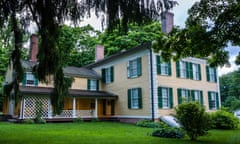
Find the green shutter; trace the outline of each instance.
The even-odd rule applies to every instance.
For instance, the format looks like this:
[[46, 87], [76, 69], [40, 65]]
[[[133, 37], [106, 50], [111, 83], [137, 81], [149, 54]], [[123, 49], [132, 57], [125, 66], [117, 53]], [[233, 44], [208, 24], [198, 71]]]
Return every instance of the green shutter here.
[[158, 55], [156, 55], [156, 60], [157, 64], [156, 62], [157, 70], [157, 74], [161, 74], [161, 63], [160, 56]]
[[98, 92], [99, 88], [99, 80], [96, 80], [96, 89]]
[[187, 90], [187, 102], [190, 102], [191, 100], [191, 91], [189, 90]]
[[25, 86], [26, 84], [26, 78], [27, 76], [26, 75], [28, 74], [24, 73], [23, 80], [22, 81], [22, 85]]
[[195, 101], [195, 95], [194, 94], [195, 90], [191, 90], [191, 101]]
[[180, 77], [180, 64], [178, 60], [176, 63], [176, 76], [179, 77]]
[[171, 70], [171, 61], [169, 61], [168, 64], [168, 74], [170, 77], [172, 73]]
[[143, 108], [142, 107], [142, 93], [141, 88], [138, 88], [138, 99], [139, 109]]
[[34, 75], [34, 85], [37, 86], [38, 86], [38, 80]]
[[105, 83], [106, 83], [106, 69], [102, 69], [102, 82]]
[[131, 89], [128, 89], [128, 108], [131, 109]]
[[173, 89], [171, 88], [169, 88], [169, 96], [170, 104], [170, 108], [173, 108]]
[[212, 109], [212, 105], [210, 104], [211, 98], [211, 92], [208, 92], [208, 99], [209, 109], [211, 110]]
[[90, 90], [91, 82], [91, 80], [89, 78], [87, 81], [87, 90]]
[[114, 80], [114, 67], [112, 65], [110, 68], [111, 78], [111, 82], [115, 81]]
[[142, 66], [141, 57], [139, 58], [137, 58], [137, 75], [140, 76], [142, 75]]
[[216, 68], [214, 68], [214, 82], [217, 82], [217, 75]]
[[181, 89], [177, 89], [178, 97], [178, 105], [182, 103], [182, 99], [181, 92], [182, 90]]
[[185, 61], [184, 64], [185, 62], [186, 69], [185, 67], [186, 71], [186, 78], [190, 78], [190, 63]]
[[209, 66], [206, 66], [206, 71], [207, 77], [207, 81], [210, 81], [209, 68]]
[[158, 87], [158, 108], [162, 108], [162, 87]]
[[198, 77], [199, 75], [199, 80], [203, 79], [201, 77], [201, 66], [202, 65], [198, 64], [198, 69], [199, 72], [198, 75], [199, 73]]
[[219, 109], [219, 97], [217, 91], [216, 94], [216, 108]]
[[187, 64], [188, 66], [188, 70], [187, 68], [188, 72], [187, 71], [188, 75], [189, 73], [188, 78], [193, 79], [193, 67], [192, 69], [193, 65], [192, 67], [193, 64], [191, 62], [187, 62], [189, 63]]
[[200, 91], [200, 103], [203, 107], [203, 91]]

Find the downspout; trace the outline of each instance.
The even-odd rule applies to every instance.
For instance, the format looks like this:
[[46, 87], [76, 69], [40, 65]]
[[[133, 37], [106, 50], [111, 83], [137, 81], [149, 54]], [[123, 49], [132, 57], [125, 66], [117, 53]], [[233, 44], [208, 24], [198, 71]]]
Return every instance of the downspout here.
[[154, 114], [155, 113], [154, 110], [154, 92], [153, 85], [154, 87], [153, 78], [153, 64], [152, 66], [153, 62], [152, 57], [153, 59], [152, 52], [152, 48], [150, 47], [149, 51], [150, 49], [150, 74], [151, 88], [151, 97], [152, 111], [152, 121], [156, 120], [155, 119]]

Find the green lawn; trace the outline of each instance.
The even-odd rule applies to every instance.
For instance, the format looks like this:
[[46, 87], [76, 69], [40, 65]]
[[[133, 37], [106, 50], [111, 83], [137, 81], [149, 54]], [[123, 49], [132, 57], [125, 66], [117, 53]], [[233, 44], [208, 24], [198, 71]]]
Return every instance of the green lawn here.
[[213, 130], [209, 132], [209, 135], [199, 138], [199, 141], [195, 142], [190, 141], [188, 138], [182, 139], [170, 139], [154, 137], [150, 136], [150, 133], [154, 130], [150, 128], [143, 128], [135, 126], [136, 125], [118, 123], [106, 122], [95, 122], [73, 123], [60, 123], [38, 124], [17, 124], [2, 122], [0, 122], [0, 144], [109, 144], [149, 144], [190, 144], [194, 143], [199, 144], [240, 144], [240, 129], [234, 130], [224, 130], [226, 131]]

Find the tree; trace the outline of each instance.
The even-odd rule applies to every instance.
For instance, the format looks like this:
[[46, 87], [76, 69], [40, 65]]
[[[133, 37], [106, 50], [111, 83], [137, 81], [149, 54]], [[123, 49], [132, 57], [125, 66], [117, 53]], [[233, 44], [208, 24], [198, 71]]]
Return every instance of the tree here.
[[210, 116], [205, 112], [205, 108], [198, 103], [192, 102], [188, 103], [184, 103], [179, 105], [178, 106], [175, 110], [176, 110], [176, 116], [178, 120], [179, 120], [187, 134], [190, 138], [192, 140], [197, 140], [198, 137], [207, 134], [207, 132], [210, 128], [211, 126], [210, 122], [211, 124]]
[[240, 99], [240, 83], [239, 85], [240, 81], [240, 68], [239, 70], [229, 73], [220, 77], [219, 82], [220, 80], [220, 86], [221, 98], [222, 102], [226, 102], [224, 101], [230, 96], [232, 96], [236, 98], [236, 99]]
[[135, 23], [130, 24], [128, 30], [126, 34], [120, 34], [118, 30], [116, 29], [114, 30], [110, 33], [106, 32], [102, 34], [100, 34], [99, 39], [100, 43], [103, 43], [105, 48], [106, 55], [108, 55], [108, 56], [119, 52], [123, 50], [127, 50], [136, 46], [144, 44], [144, 43], [153, 41], [163, 36], [163, 34], [161, 30], [161, 24], [158, 22], [160, 21], [152, 21], [154, 22], [150, 22], [141, 26], [134, 24]]
[[[155, 48], [159, 50], [160, 49], [166, 54], [166, 58], [172, 57], [171, 53], [177, 54], [173, 56], [176, 59], [188, 56], [194, 56], [208, 59], [211, 66], [222, 66], [229, 63], [228, 60], [229, 59], [228, 52], [224, 49], [229, 42], [235, 45], [239, 46], [240, 42], [239, 32], [240, 32], [239, 24], [240, 8], [240, 2], [235, 0], [200, 0], [200, 2], [196, 2], [188, 12], [189, 16], [186, 22], [186, 28], [182, 29], [176, 29], [166, 37], [157, 41]], [[236, 63], [240, 65], [240, 53], [238, 57], [237, 55]]]
[[[96, 1], [84, 0], [79, 1], [77, 0], [61, 0], [57, 1], [53, 0], [2, 0], [0, 3], [0, 28], [10, 20], [11, 26], [11, 30], [14, 35], [14, 48], [11, 57], [11, 61], [13, 61], [14, 77], [14, 81], [7, 87], [10, 87], [8, 93], [14, 88], [15, 92], [15, 96], [18, 96], [19, 88], [19, 83], [23, 77], [23, 70], [20, 61], [21, 57], [20, 50], [22, 46], [22, 35], [28, 25], [33, 22], [38, 26], [39, 34], [41, 40], [38, 55], [38, 66], [35, 68], [37, 76], [40, 81], [47, 82], [47, 76], [52, 75], [56, 76], [58, 72], [59, 80], [63, 80], [62, 65], [62, 52], [58, 45], [60, 37], [60, 27], [66, 20], [70, 20], [75, 24], [82, 18], [85, 16], [91, 16], [91, 9], [95, 10], [95, 14], [99, 17], [99, 11], [107, 15], [108, 30], [110, 31], [116, 27], [118, 27], [121, 32], [126, 32], [129, 23], [134, 22], [140, 24], [153, 18], [158, 18], [161, 11], [171, 9], [177, 2], [170, 0], [157, 0], [157, 9], [156, 9], [154, 0], [146, 2], [142, 0], [118, 0], [114, 1], [106, 0], [94, 0]], [[54, 82], [57, 84], [61, 84], [63, 82]], [[64, 92], [59, 90], [58, 89], [59, 94]], [[63, 102], [63, 99], [59, 100]], [[63, 88], [67, 89], [68, 87]]]

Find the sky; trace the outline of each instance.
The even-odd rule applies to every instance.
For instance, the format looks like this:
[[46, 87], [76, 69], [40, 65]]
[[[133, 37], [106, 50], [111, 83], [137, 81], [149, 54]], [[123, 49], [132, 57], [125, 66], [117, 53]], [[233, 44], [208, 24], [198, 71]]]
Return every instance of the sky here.
[[[177, 0], [179, 4], [175, 7], [173, 8], [174, 18], [174, 24], [180, 26], [182, 29], [185, 25], [185, 21], [188, 15], [187, 12], [190, 7], [196, 2], [200, 0]], [[230, 43], [226, 49], [229, 51], [230, 59], [229, 61], [231, 65], [231, 67], [219, 67], [218, 69], [218, 73], [220, 76], [233, 71], [238, 69], [239, 66], [236, 66], [234, 61], [240, 50], [240, 48], [235, 46], [232, 46]]]
[[[179, 26], [182, 28], [186, 27], [185, 26], [185, 22], [188, 15], [187, 12], [190, 7], [196, 2], [200, 0], [176, 0], [178, 3], [178, 5], [174, 7], [172, 11], [174, 14], [174, 25]], [[229, 61], [231, 65], [231, 67], [220, 67], [218, 68], [218, 72], [219, 76], [221, 76], [228, 73], [238, 69], [238, 66], [236, 66], [234, 61], [235, 61], [236, 56], [237, 56], [240, 49], [239, 47], [232, 46], [230, 43], [226, 49], [229, 51], [230, 59]], [[84, 20], [81, 25], [90, 24], [95, 28], [99, 30], [101, 30], [101, 24], [99, 18], [97, 21], [97, 19], [93, 14], [91, 19]]]

